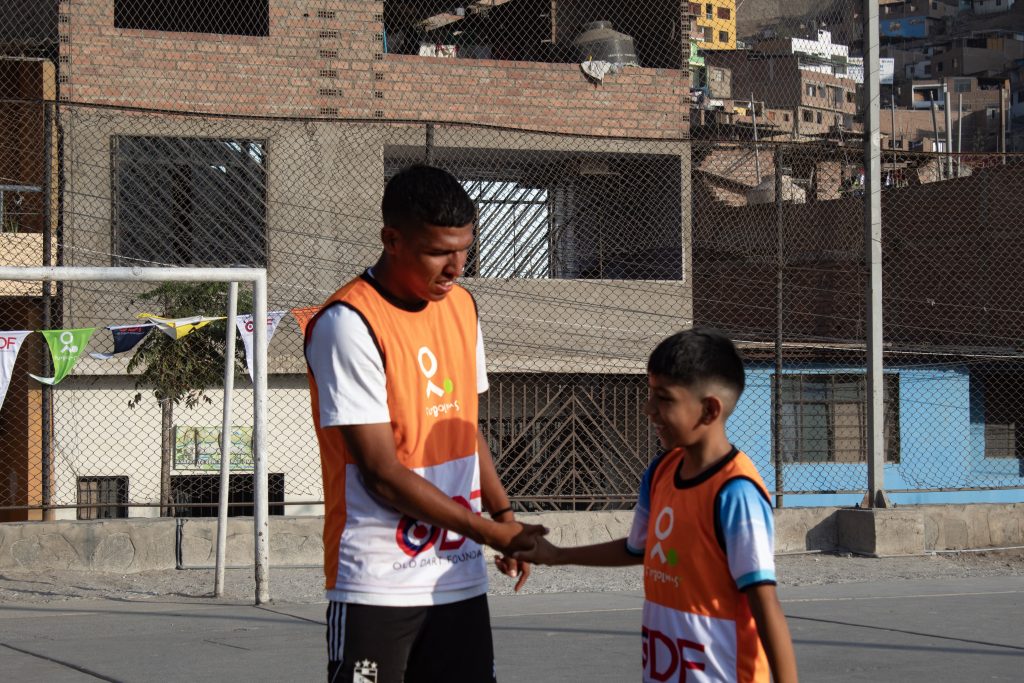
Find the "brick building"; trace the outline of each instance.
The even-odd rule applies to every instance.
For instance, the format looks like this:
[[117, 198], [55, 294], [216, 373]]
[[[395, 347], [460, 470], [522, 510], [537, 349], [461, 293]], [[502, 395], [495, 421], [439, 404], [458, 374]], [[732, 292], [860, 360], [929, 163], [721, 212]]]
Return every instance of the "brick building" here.
[[[634, 396], [644, 353], [622, 354], [623, 344], [643, 346], [689, 319], [688, 78], [684, 65], [688, 49], [678, 2], [647, 3], [642, 16], [618, 2], [470, 2], [461, 14], [438, 13], [432, 4], [408, 0], [358, 1], [244, 0], [227, 19], [213, 10], [221, 3], [145, 3], [134, 0], [84, 0], [60, 4], [60, 91], [68, 152], [63, 200], [67, 215], [65, 254], [68, 265], [251, 263], [269, 268], [271, 308], [317, 303], [376, 256], [382, 182], [401, 165], [429, 158], [459, 175], [481, 203], [480, 246], [466, 279], [482, 310], [494, 396], [524, 391], [522, 373], [530, 373], [530, 392], [562, 390], [568, 373], [618, 377], [613, 391]], [[271, 453], [291, 453], [292, 461], [271, 460], [270, 472], [283, 474], [282, 497], [290, 513], [303, 513], [302, 500], [317, 500], [319, 482], [299, 482], [286, 469], [316, 470], [317, 451], [308, 426], [300, 339], [296, 330], [281, 330], [270, 346]], [[594, 82], [582, 72], [572, 41], [587, 23], [604, 19], [634, 39], [639, 63]], [[96, 469], [103, 453], [117, 448], [117, 433], [128, 425], [138, 436], [140, 453], [158, 448], [152, 407], [102, 417], [71, 458], [80, 476], [119, 474]], [[77, 367], [55, 409], [66, 416], [97, 400], [119, 405], [134, 392], [121, 361]], [[63, 303], [69, 323], [99, 325], [129, 318], [136, 313], [128, 299], [113, 301], [86, 287], [67, 287]], [[556, 423], [541, 412], [576, 407], [577, 420], [593, 422], [601, 405], [570, 400], [555, 406], [481, 407], [499, 441], [514, 422], [535, 430]], [[626, 415], [619, 440], [601, 447], [625, 450], [628, 438], [648, 442], [643, 421]], [[566, 317], [587, 304], [607, 309], [598, 328]], [[131, 480], [131, 499], [153, 500], [149, 475]], [[640, 305], [624, 280], [651, 283]], [[64, 477], [55, 494], [74, 499], [73, 478]], [[528, 229], [500, 218], [507, 213], [532, 216]], [[202, 419], [182, 409], [179, 424], [187, 427]], [[637, 313], [650, 319], [639, 329]]]
[[792, 113], [792, 138], [797, 140], [826, 135], [833, 130], [852, 130], [857, 109], [856, 84], [852, 79], [817, 70], [803, 68], [799, 55], [766, 55], [752, 51], [711, 52], [705, 57], [709, 66], [729, 69], [731, 73], [731, 89], [733, 98], [748, 100], [752, 98], [771, 110], [787, 110]]
[[[920, 80], [901, 80], [894, 83], [893, 94], [896, 108], [883, 108], [880, 123], [881, 133], [888, 138], [885, 148], [913, 151], [945, 151], [945, 92], [949, 92], [951, 99], [950, 122], [954, 151], [958, 148], [964, 152], [996, 152], [1000, 127], [1000, 88], [1009, 85], [999, 80], [956, 77], [955, 78]], [[931, 111], [934, 102], [936, 110], [934, 121]], [[1008, 97], [1003, 107], [1009, 108]]]

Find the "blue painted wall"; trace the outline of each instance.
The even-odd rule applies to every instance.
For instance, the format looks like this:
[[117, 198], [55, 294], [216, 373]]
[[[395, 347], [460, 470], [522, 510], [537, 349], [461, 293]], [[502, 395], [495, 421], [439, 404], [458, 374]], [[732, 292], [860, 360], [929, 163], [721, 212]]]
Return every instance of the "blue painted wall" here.
[[913, 16], [890, 20], [881, 17], [879, 23], [879, 31], [881, 37], [911, 38], [925, 38], [928, 34], [928, 20], [926, 16]]
[[[985, 459], [984, 454], [984, 394], [977, 382], [972, 383], [968, 368], [959, 366], [942, 366], [933, 368], [887, 368], [885, 372], [899, 375], [901, 462], [885, 466], [885, 486], [887, 490], [997, 486], [1019, 486], [1017, 490], [897, 493], [890, 496], [896, 504], [921, 504], [999, 502], [1024, 502], [1024, 475], [1021, 471], [1021, 461], [1014, 459]], [[729, 435], [735, 445], [745, 451], [756, 463], [770, 490], [774, 487], [775, 473], [772, 461], [771, 424], [772, 406], [771, 387], [774, 368], [770, 366], [748, 365], [747, 388], [728, 424]], [[783, 466], [783, 490], [862, 490], [866, 488], [867, 466], [863, 463], [791, 463]], [[785, 496], [785, 507], [816, 506], [852, 506], [861, 502], [862, 494], [806, 494]], [[833, 366], [800, 366], [783, 372], [806, 373], [862, 373], [864, 368]]]

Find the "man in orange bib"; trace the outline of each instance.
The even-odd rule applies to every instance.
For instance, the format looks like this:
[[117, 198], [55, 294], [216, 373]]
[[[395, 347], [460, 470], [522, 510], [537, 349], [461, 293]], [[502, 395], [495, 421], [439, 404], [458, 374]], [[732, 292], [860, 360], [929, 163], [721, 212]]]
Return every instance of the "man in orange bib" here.
[[717, 331], [705, 328], [685, 331], [667, 338], [654, 350], [648, 362], [649, 396], [646, 411], [666, 451], [653, 460], [643, 478], [630, 537], [592, 546], [558, 548], [539, 537], [534, 550], [517, 553], [515, 557], [543, 564], [578, 564], [596, 566], [644, 565], [645, 600], [642, 623], [642, 681], [695, 681], [701, 683], [762, 682], [797, 683], [797, 671], [790, 634], [776, 594], [773, 549], [773, 520], [766, 488], [750, 458], [730, 444], [724, 427], [745, 386], [743, 363], [732, 342]]
[[493, 649], [486, 598], [487, 574], [481, 546], [488, 545], [505, 554], [497, 562], [504, 573], [518, 577], [517, 590], [528, 577], [529, 565], [511, 558], [512, 551], [531, 547], [542, 528], [517, 524], [477, 421], [477, 395], [487, 389], [484, 347], [473, 296], [456, 284], [474, 237], [476, 207], [454, 176], [434, 167], [413, 166], [398, 173], [386, 184], [382, 202], [382, 254], [375, 265], [334, 293], [309, 322], [305, 339], [313, 418], [321, 453], [325, 501], [324, 539], [327, 609], [328, 681], [391, 683], [445, 680], [488, 682], [494, 681]]

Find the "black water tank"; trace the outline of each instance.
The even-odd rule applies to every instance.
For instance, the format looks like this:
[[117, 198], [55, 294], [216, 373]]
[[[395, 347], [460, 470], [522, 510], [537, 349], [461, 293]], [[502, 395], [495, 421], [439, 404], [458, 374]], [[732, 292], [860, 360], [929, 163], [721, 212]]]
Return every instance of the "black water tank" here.
[[582, 33], [573, 42], [581, 61], [586, 61], [591, 59], [606, 61], [613, 64], [630, 65], [639, 65], [632, 37], [613, 30], [611, 21], [597, 21], [584, 25]]

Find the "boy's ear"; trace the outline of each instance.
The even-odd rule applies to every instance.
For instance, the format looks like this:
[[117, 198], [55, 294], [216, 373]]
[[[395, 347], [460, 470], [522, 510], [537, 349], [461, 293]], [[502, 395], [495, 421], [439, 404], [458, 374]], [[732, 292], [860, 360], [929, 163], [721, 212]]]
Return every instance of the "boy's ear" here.
[[724, 410], [724, 404], [718, 396], [710, 395], [702, 399], [703, 410], [701, 418], [701, 423], [706, 425], [712, 423], [720, 418]]

